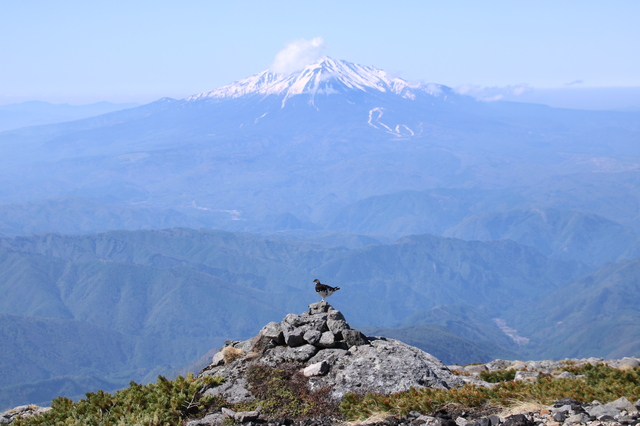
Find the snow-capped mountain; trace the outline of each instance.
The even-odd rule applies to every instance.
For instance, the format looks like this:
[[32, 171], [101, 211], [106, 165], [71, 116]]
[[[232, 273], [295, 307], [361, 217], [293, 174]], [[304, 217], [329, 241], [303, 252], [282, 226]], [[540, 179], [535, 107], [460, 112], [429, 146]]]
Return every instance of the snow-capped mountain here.
[[377, 68], [325, 57], [299, 70], [288, 74], [275, 73], [268, 70], [211, 91], [191, 96], [183, 100], [184, 104], [206, 108], [204, 104], [212, 105], [224, 103], [231, 109], [235, 103], [244, 113], [228, 118], [227, 124], [244, 128], [254, 128], [268, 122], [278, 122], [279, 113], [286, 107], [297, 112], [285, 120], [292, 126], [296, 116], [301, 126], [309, 129], [310, 121], [318, 118], [317, 114], [305, 115], [306, 107], [327, 114], [318, 125], [323, 126], [322, 122], [333, 122], [346, 119], [350, 122], [365, 125], [368, 129], [397, 137], [412, 137], [422, 134], [424, 126], [424, 112], [428, 109], [438, 109], [445, 104], [454, 104], [466, 96], [456, 94], [450, 87], [433, 83], [413, 83], [390, 75], [385, 71]]
[[251, 95], [259, 95], [263, 96], [274, 95], [282, 97], [282, 107], [292, 97], [305, 94], [311, 96], [310, 103], [318, 95], [344, 94], [350, 91], [393, 94], [408, 99], [413, 99], [422, 94], [445, 97], [451, 92], [450, 88], [439, 84], [411, 83], [396, 77], [392, 77], [386, 72], [374, 67], [360, 65], [341, 60], [335, 60], [325, 56], [320, 60], [307, 66], [301, 70], [288, 74], [279, 74], [266, 70], [257, 74], [211, 91], [195, 95], [185, 99], [189, 101], [223, 98], [235, 98]]
[[[318, 229], [397, 236], [407, 233], [443, 232], [470, 214], [505, 212], [511, 209], [560, 208], [592, 212], [627, 225], [640, 227], [634, 205], [640, 184], [627, 183], [627, 178], [640, 180], [638, 147], [640, 118], [628, 113], [574, 111], [529, 104], [479, 101], [437, 84], [413, 84], [375, 68], [327, 58], [287, 75], [267, 71], [210, 92], [179, 100], [164, 98], [146, 105], [73, 122], [0, 133], [0, 208], [0, 233], [68, 232], [177, 226], [208, 227], [235, 230]], [[479, 188], [478, 198], [486, 191], [516, 187], [525, 188], [516, 194], [501, 194], [472, 208], [468, 199], [451, 190]], [[594, 198], [575, 201], [574, 181], [596, 185], [608, 173], [611, 180], [594, 190]], [[487, 220], [472, 221], [474, 235], [494, 235], [482, 227]], [[442, 195], [425, 195], [420, 192], [443, 187]], [[588, 194], [582, 187], [575, 186], [576, 194]], [[495, 210], [481, 211], [487, 205], [496, 205]], [[43, 204], [25, 205], [39, 199]], [[88, 197], [82, 203], [73, 197]]]

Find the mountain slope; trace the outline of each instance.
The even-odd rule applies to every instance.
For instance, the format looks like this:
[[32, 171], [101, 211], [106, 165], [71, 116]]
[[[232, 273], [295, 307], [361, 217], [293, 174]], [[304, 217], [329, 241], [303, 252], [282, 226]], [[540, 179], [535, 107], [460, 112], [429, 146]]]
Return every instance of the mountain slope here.
[[[574, 210], [594, 211], [598, 203], [587, 203], [592, 195], [575, 191], [596, 171], [599, 177], [628, 173], [630, 184], [612, 189], [619, 199], [631, 196], [637, 182], [639, 116], [635, 114], [554, 109], [537, 105], [478, 102], [441, 85], [406, 82], [377, 69], [326, 58], [298, 72], [285, 75], [264, 72], [216, 90], [180, 100], [164, 99], [144, 106], [69, 123], [28, 128], [0, 133], [0, 205], [48, 205], [32, 217], [5, 216], [4, 233], [30, 233], [29, 222], [42, 223], [50, 230], [65, 231], [70, 226], [47, 218], [54, 207], [43, 200], [64, 200], [68, 197], [89, 198], [105, 206], [105, 222], [87, 220], [79, 233], [105, 228], [110, 222], [130, 229], [139, 225], [125, 216], [138, 214], [149, 228], [175, 224], [175, 213], [202, 226], [213, 226], [236, 231], [272, 231], [283, 214], [293, 219], [286, 225], [308, 231], [321, 227], [359, 233], [357, 220], [335, 215], [341, 209], [365, 199], [405, 191], [506, 189], [529, 204], [527, 208], [540, 208], [541, 198], [563, 176], [574, 175], [565, 192], [555, 192], [559, 203], [571, 201]], [[398, 223], [377, 226], [393, 238], [410, 229], [412, 220], [431, 233], [445, 225], [422, 217], [398, 217]], [[629, 225], [618, 219], [614, 208], [602, 216]]]
[[123, 334], [79, 321], [0, 314], [0, 342], [5, 350], [0, 358], [0, 380], [4, 386], [25, 382], [36, 382], [59, 376], [81, 376], [87, 374], [108, 374], [116, 370], [129, 371], [133, 346], [132, 340]]
[[395, 324], [411, 313], [441, 304], [468, 304], [484, 309], [488, 315], [499, 316], [531, 298], [536, 298], [579, 275], [584, 269], [578, 264], [551, 261], [536, 251], [509, 241], [470, 242], [427, 235], [405, 237], [390, 245], [379, 245], [349, 252], [326, 263], [313, 271], [318, 275], [353, 284], [345, 293], [357, 300], [367, 297], [371, 298], [370, 304], [361, 304], [343, 310], [365, 325], [383, 326], [387, 324]]
[[637, 305], [640, 295], [640, 288], [636, 282], [640, 272], [640, 260], [636, 259], [619, 263], [607, 264], [598, 270], [567, 285], [523, 309], [523, 315], [515, 321], [518, 329], [532, 338], [532, 347], [531, 352], [542, 358], [553, 357], [573, 357], [578, 354], [589, 353], [596, 357], [613, 358], [637, 352], [640, 348], [640, 310]]
[[514, 341], [501, 330], [496, 324], [491, 317], [487, 315], [483, 309], [468, 305], [452, 305], [439, 305], [427, 310], [417, 312], [404, 319], [400, 325], [405, 326], [432, 324], [439, 325], [455, 335], [468, 339], [475, 342], [489, 342], [500, 347], [516, 352], [518, 348]]
[[[139, 366], [134, 362], [135, 348], [134, 339], [121, 333], [76, 320], [71, 320], [0, 314], [0, 344], [3, 348], [0, 363], [0, 410], [31, 403], [48, 406], [52, 398], [61, 395], [75, 398], [98, 388], [111, 391], [124, 387], [134, 377], [141, 378], [140, 372], [136, 371]], [[108, 381], [104, 377], [111, 377]]]
[[[405, 235], [428, 233], [442, 235], [468, 217], [483, 211], [498, 211], [511, 208], [525, 201], [513, 190], [493, 190], [441, 188], [422, 191], [404, 191], [365, 198], [346, 206], [334, 213], [333, 219], [327, 223], [323, 223], [327, 228], [376, 235], [392, 235], [398, 238]], [[446, 162], [442, 159], [441, 167], [446, 167]]]
[[514, 210], [502, 213], [487, 213], [469, 217], [447, 231], [446, 235], [467, 240], [509, 239], [528, 246], [534, 247], [546, 255], [557, 259], [576, 260], [591, 264], [598, 265], [617, 260], [638, 243], [638, 235], [632, 230], [595, 214], [551, 209], [532, 209], [528, 210]]
[[86, 105], [52, 104], [47, 102], [33, 101], [21, 102], [23, 103], [4, 105], [0, 106], [0, 132], [23, 127], [41, 125], [71, 121], [134, 107], [139, 105], [134, 103], [115, 104], [107, 102], [102, 102]]
[[[183, 227], [198, 228], [215, 223], [215, 218], [209, 218], [206, 222], [173, 210], [158, 210], [136, 207], [128, 204], [101, 202], [91, 198], [75, 197], [64, 197], [57, 199], [49, 199], [38, 202], [18, 204], [0, 205], [0, 235], [6, 236], [39, 234], [54, 231], [64, 234], [92, 233], [118, 229], [126, 229], [133, 230], [140, 229], [172, 227]], [[227, 215], [220, 213], [218, 220], [223, 225]]]
[[[138, 304], [148, 301], [152, 305], [164, 299], [163, 294], [192, 281], [224, 291], [233, 287], [255, 300], [280, 300], [273, 306], [293, 310], [293, 296], [286, 296], [283, 291], [308, 292], [310, 282], [316, 277], [350, 283], [342, 291], [345, 296], [385, 305], [385, 316], [375, 315], [363, 305], [344, 307], [344, 312], [364, 324], [391, 325], [413, 312], [455, 300], [488, 306], [497, 300], [509, 306], [524, 298], [534, 297], [580, 275], [581, 267], [576, 264], [550, 261], [534, 250], [507, 241], [485, 242], [470, 242], [428, 235], [407, 237], [392, 244], [379, 244], [358, 249], [328, 248], [299, 241], [265, 239], [255, 236], [216, 231], [199, 231], [176, 229], [160, 231], [113, 232], [84, 236], [67, 236], [49, 235], [0, 239], [8, 264], [24, 263], [13, 272], [9, 267], [1, 277], [7, 290], [31, 288], [37, 292], [30, 297], [35, 301], [38, 293], [46, 303], [34, 302], [32, 308], [22, 306], [31, 315], [74, 317], [81, 315], [97, 316], [100, 311], [115, 313], [137, 312], [148, 326], [152, 311], [132, 310], [131, 303]], [[4, 312], [13, 313], [18, 299], [7, 298], [1, 305]], [[126, 317], [119, 320], [123, 327], [132, 327], [141, 321]], [[416, 300], [405, 300], [407, 294], [415, 294]], [[100, 310], [90, 309], [100, 299]], [[140, 329], [116, 329], [136, 333]], [[221, 303], [212, 299], [212, 307]], [[115, 321], [106, 316], [104, 321]], [[116, 323], [103, 323], [113, 327]]]

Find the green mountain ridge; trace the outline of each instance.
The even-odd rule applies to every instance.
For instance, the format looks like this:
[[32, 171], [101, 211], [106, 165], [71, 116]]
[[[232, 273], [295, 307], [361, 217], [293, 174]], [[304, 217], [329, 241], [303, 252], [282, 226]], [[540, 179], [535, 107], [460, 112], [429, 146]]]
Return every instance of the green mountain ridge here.
[[52, 399], [60, 395], [67, 397], [76, 401], [86, 397], [86, 393], [100, 389], [106, 392], [112, 392], [126, 387], [130, 382], [110, 382], [94, 376], [69, 376], [71, 377], [63, 376], [37, 382], [27, 383], [0, 388], [0, 412], [21, 405], [25, 405], [26, 400], [29, 404], [33, 404], [44, 407], [51, 406]]
[[460, 337], [474, 341], [490, 341], [499, 346], [517, 352], [517, 346], [512, 339], [508, 336], [498, 327], [490, 316], [485, 313], [485, 310], [469, 305], [439, 305], [424, 311], [419, 311], [405, 318], [398, 326], [401, 327], [420, 324], [436, 324], [442, 327]]
[[124, 334], [103, 328], [82, 321], [4, 314], [0, 314], [0, 342], [3, 348], [12, 348], [3, 352], [0, 358], [0, 382], [11, 383], [40, 381], [58, 376], [93, 374], [108, 374], [115, 370], [126, 370], [132, 360], [130, 356], [134, 342]]
[[[38, 330], [50, 330], [48, 338], [64, 343], [75, 326], [93, 343], [78, 347], [77, 359], [90, 359], [93, 348], [109, 345], [120, 353], [111, 360], [125, 359], [126, 365], [104, 363], [102, 371], [88, 366], [81, 374], [51, 365], [49, 373], [37, 375], [42, 358], [25, 356], [35, 373], [27, 381], [18, 374], [6, 377], [5, 387], [71, 376], [98, 377], [114, 384], [127, 380], [148, 380], [154, 374], [168, 374], [192, 363], [228, 339], [244, 340], [253, 336], [269, 321], [278, 321], [288, 313], [301, 312], [319, 297], [313, 292], [313, 278], [342, 288], [330, 300], [352, 323], [376, 328], [431, 349], [457, 362], [494, 356], [509, 357], [523, 352], [493, 322], [492, 318], [502, 318], [526, 337], [532, 337], [532, 343], [523, 349], [534, 358], [544, 356], [545, 340], [536, 339], [532, 329], [521, 326], [525, 307], [563, 289], [590, 270], [582, 263], [551, 260], [534, 249], [509, 241], [467, 241], [430, 235], [407, 236], [387, 245], [367, 238], [357, 239], [356, 248], [339, 247], [283, 237], [268, 238], [250, 234], [180, 228], [149, 231], [112, 231], [99, 234], [66, 236], [55, 234], [0, 239], [0, 293], [0, 313], [8, 315], [2, 332], [8, 336], [18, 323], [30, 337], [23, 346], [26, 353], [46, 354], [46, 346], [39, 345]], [[611, 354], [633, 347], [625, 340], [611, 344]], [[591, 348], [584, 347], [580, 353], [589, 357]], [[565, 329], [564, 336], [571, 335], [573, 329]], [[364, 240], [375, 244], [362, 246]]]
[[625, 259], [630, 251], [638, 250], [638, 234], [631, 229], [597, 215], [588, 213], [553, 209], [529, 209], [495, 213], [487, 213], [468, 217], [453, 228], [448, 230], [444, 235], [467, 240], [480, 240], [509, 239], [524, 245], [533, 247], [549, 257], [565, 260], [577, 260], [597, 265]]
[[515, 322], [520, 331], [531, 337], [535, 352], [539, 356], [551, 358], [572, 357], [587, 352], [599, 357], [614, 358], [637, 353], [640, 349], [640, 310], [637, 302], [640, 298], [640, 288], [637, 281], [640, 276], [640, 258], [617, 263], [608, 264], [537, 301], [524, 308], [522, 314]]

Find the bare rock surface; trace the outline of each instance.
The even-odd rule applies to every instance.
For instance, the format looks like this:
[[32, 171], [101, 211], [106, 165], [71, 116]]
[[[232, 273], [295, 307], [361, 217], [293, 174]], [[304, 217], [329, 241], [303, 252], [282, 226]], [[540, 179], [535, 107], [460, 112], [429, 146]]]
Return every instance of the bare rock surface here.
[[456, 365], [447, 366], [451, 371], [462, 376], [466, 382], [483, 385], [479, 378], [482, 372], [492, 372], [500, 370], [516, 370], [516, 380], [524, 380], [534, 378], [541, 374], [559, 378], [574, 379], [579, 377], [564, 370], [565, 367], [570, 366], [580, 367], [588, 364], [593, 365], [602, 364], [614, 368], [623, 370], [629, 368], [640, 366], [640, 358], [634, 357], [626, 357], [621, 359], [607, 360], [601, 358], [592, 357], [580, 359], [575, 358], [560, 360], [548, 360], [530, 361], [508, 360], [497, 359], [485, 364], [476, 364], [464, 366]]
[[18, 418], [25, 418], [42, 414], [50, 410], [50, 407], [41, 407], [34, 405], [23, 405], [5, 411], [0, 414], [0, 425], [9, 424]]
[[366, 391], [387, 394], [408, 390], [412, 387], [417, 388], [448, 388], [460, 386], [464, 384], [463, 380], [451, 373], [446, 366], [433, 356], [417, 348], [405, 344], [397, 340], [382, 338], [370, 338], [370, 344], [353, 346], [341, 356], [336, 356], [335, 352], [328, 352], [322, 351], [313, 359], [327, 362], [330, 366], [328, 373], [322, 376], [311, 377], [308, 382], [312, 389], [330, 388], [332, 400], [338, 401], [348, 392]]

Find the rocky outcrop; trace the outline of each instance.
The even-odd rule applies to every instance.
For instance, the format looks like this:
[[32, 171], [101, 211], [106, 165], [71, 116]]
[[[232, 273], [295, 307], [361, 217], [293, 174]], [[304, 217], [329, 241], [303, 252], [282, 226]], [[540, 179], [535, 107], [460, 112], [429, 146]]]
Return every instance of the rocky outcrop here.
[[[416, 348], [392, 339], [366, 336], [360, 332], [351, 328], [341, 313], [324, 301], [310, 305], [308, 311], [300, 315], [289, 314], [279, 323], [273, 322], [265, 325], [258, 335], [246, 341], [230, 341], [214, 356], [211, 364], [200, 372], [200, 376], [222, 376], [227, 380], [221, 385], [207, 390], [207, 394], [220, 395], [232, 404], [253, 399], [244, 376], [249, 365], [259, 363], [274, 367], [284, 363], [295, 363], [308, 379], [308, 385], [312, 390], [326, 388], [330, 390], [330, 398], [337, 403], [347, 392], [373, 392], [389, 394], [414, 388], [448, 388], [460, 386], [465, 383], [436, 358]], [[224, 357], [229, 351], [238, 355], [234, 358]]]
[[511, 412], [500, 413], [487, 416], [470, 416], [464, 413], [448, 413], [444, 411], [439, 412], [435, 415], [422, 415], [414, 411], [412, 415], [402, 418], [397, 418], [390, 422], [396, 425], [411, 425], [444, 426], [448, 424], [460, 426], [531, 426], [542, 425], [555, 426], [588, 425], [597, 426], [610, 425], [614, 426], [627, 425], [635, 425], [640, 423], [640, 401], [633, 403], [623, 397], [615, 401], [605, 404], [595, 401], [587, 403], [568, 398], [559, 399], [550, 406], [533, 410], [523, 407], [519, 410], [513, 408]]
[[494, 372], [500, 370], [515, 370], [516, 372], [514, 380], [531, 381], [535, 381], [541, 374], [546, 376], [569, 379], [574, 379], [579, 377], [563, 369], [568, 366], [574, 366], [579, 367], [588, 364], [593, 365], [602, 364], [609, 367], [623, 370], [640, 366], [640, 358], [632, 357], [626, 357], [621, 359], [607, 360], [602, 358], [590, 357], [592, 358], [555, 360], [526, 361], [497, 359], [485, 364], [472, 364], [464, 366], [454, 365], [448, 367], [452, 372], [459, 375], [466, 383], [473, 384], [480, 386], [493, 386], [479, 379], [482, 372]]
[[[504, 412], [486, 413], [475, 411], [448, 411], [444, 409], [436, 412], [427, 414], [413, 411], [404, 416], [394, 416], [390, 415], [369, 419], [359, 424], [370, 426], [551, 426], [619, 426], [640, 424], [640, 401], [633, 403], [624, 397], [606, 404], [595, 401], [591, 403], [586, 403], [567, 398], [560, 399], [548, 407], [529, 408], [525, 405]], [[251, 424], [247, 422], [238, 422], [238, 418], [246, 418], [241, 414], [231, 412], [232, 414], [214, 413], [200, 420], [189, 423], [188, 426], [222, 425], [225, 418], [229, 417], [238, 423]], [[325, 417], [321, 418], [296, 422], [289, 421], [285, 424], [291, 426], [332, 426], [345, 425], [341, 421], [331, 418]], [[264, 421], [263, 426], [279, 426], [284, 422], [270, 422]]]
[[45, 413], [51, 409], [50, 407], [41, 407], [34, 405], [23, 405], [5, 411], [0, 414], [0, 425], [10, 424], [11, 423], [18, 418], [25, 418]]

